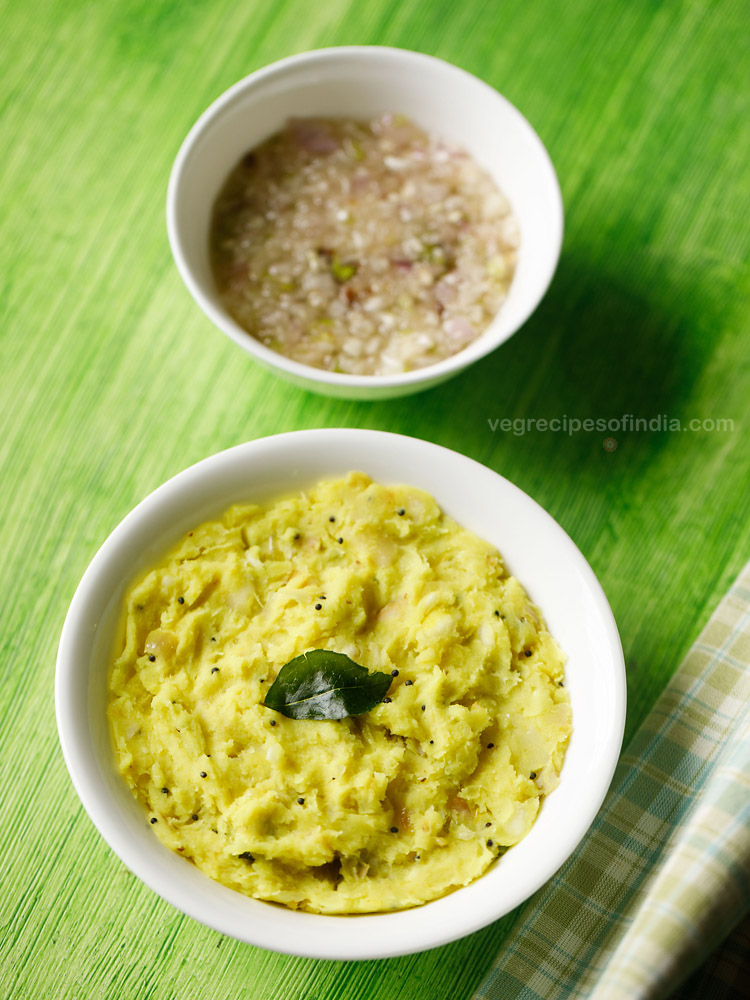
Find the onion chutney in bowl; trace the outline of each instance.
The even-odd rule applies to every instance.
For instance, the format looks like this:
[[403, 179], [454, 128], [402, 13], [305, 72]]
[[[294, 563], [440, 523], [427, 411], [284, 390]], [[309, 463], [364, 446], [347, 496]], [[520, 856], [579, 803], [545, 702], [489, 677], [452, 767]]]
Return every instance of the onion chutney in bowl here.
[[484, 331], [506, 299], [516, 264], [520, 230], [509, 203], [488, 173], [462, 148], [428, 133], [401, 114], [385, 113], [365, 122], [346, 118], [292, 118], [281, 131], [244, 155], [230, 174], [214, 206], [211, 234], [213, 267], [219, 291], [231, 315], [251, 336], [294, 361], [335, 372], [362, 375], [392, 375], [434, 364], [459, 352]]

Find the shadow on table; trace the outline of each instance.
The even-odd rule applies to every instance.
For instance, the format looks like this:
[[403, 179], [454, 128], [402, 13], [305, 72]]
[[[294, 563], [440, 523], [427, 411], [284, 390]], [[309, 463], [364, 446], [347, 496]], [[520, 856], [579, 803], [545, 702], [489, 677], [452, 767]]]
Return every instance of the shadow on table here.
[[[552, 472], [578, 474], [581, 450], [594, 433], [598, 450], [607, 436], [631, 435], [631, 454], [655, 454], [654, 435], [665, 441], [669, 419], [683, 418], [682, 407], [701, 370], [706, 350], [690, 304], [698, 302], [698, 291], [672, 287], [654, 264], [637, 272], [638, 290], [632, 290], [625, 279], [570, 253], [562, 258], [554, 284], [532, 320], [503, 346], [458, 377], [400, 404], [397, 416], [392, 402], [369, 404], [363, 424], [429, 437], [490, 464], [499, 437], [523, 436], [527, 445], [542, 447]], [[608, 429], [579, 430], [571, 434], [536, 428], [537, 419], [607, 420]], [[649, 421], [648, 433], [631, 433], [622, 417]], [[502, 430], [498, 422], [505, 418], [516, 422], [513, 429]], [[531, 421], [520, 435], [520, 420]], [[618, 420], [622, 425], [612, 430], [608, 422]], [[561, 446], [562, 439], [571, 442], [571, 447]]]

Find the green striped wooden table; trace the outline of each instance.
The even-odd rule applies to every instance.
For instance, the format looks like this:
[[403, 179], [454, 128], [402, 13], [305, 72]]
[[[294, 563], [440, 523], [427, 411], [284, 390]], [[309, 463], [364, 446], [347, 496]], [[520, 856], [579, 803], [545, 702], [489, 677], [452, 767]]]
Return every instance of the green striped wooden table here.
[[[68, 602], [90, 557], [114, 525], [138, 500], [173, 473], [214, 451], [268, 433], [318, 426], [376, 427], [421, 436], [466, 453], [507, 476], [548, 508], [577, 542], [605, 585], [620, 627], [629, 670], [629, 733], [642, 717], [750, 551], [748, 506], [750, 357], [747, 335], [748, 250], [746, 161], [750, 116], [741, 96], [749, 71], [746, 9], [736, 0], [507, 1], [498, 3], [403, 0], [272, 0], [100, 0], [6, 1], [3, 7], [0, 187], [0, 461], [1, 465], [0, 740], [2, 769], [0, 995], [27, 1000], [144, 998], [460, 1000], [469, 997], [503, 940], [512, 916], [462, 941], [420, 956], [357, 965], [291, 959], [235, 943], [181, 916], [135, 880], [101, 842], [73, 792], [57, 745], [52, 696], [56, 644]], [[162, 212], [168, 171], [181, 140], [200, 110], [236, 79], [277, 58], [309, 48], [346, 43], [379, 43], [420, 49], [451, 60], [488, 80], [518, 105], [539, 131], [557, 165], [566, 204], [567, 232], [561, 265], [549, 295], [526, 329], [478, 368], [420, 397], [373, 404], [325, 400], [290, 387], [259, 369], [201, 316], [181, 284], [168, 252]], [[618, 418], [654, 419], [653, 430], [503, 433], [497, 418]], [[656, 429], [660, 414], [688, 429]]]

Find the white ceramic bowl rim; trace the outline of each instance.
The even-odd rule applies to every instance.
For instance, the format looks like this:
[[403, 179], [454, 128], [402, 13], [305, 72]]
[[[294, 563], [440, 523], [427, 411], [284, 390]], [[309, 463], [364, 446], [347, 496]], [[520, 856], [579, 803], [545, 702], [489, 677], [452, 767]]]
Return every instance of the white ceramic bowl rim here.
[[[341, 46], [313, 50], [281, 59], [250, 74], [233, 85], [211, 103], [191, 128], [181, 146], [171, 171], [167, 195], [167, 227], [170, 246], [179, 271], [192, 296], [212, 322], [248, 351], [270, 366], [303, 380], [352, 389], [371, 389], [375, 386], [406, 386], [435, 381], [474, 362], [494, 350], [528, 319], [536, 308], [552, 279], [559, 257], [563, 236], [563, 202], [554, 166], [539, 136], [522, 113], [492, 86], [464, 69], [429, 54], [389, 46]], [[537, 293], [529, 296], [521, 314], [511, 330], [499, 332], [497, 336], [482, 335], [457, 354], [427, 367], [392, 375], [357, 375], [325, 371], [295, 361], [272, 350], [253, 338], [249, 344], [241, 338], [249, 337], [205, 295], [183, 251], [179, 223], [179, 188], [186, 165], [211, 125], [235, 103], [273, 78], [301, 66], [344, 60], [353, 57], [391, 60], [395, 63], [411, 62], [416, 67], [437, 70], [454, 77], [457, 82], [467, 81], [489, 94], [522, 129], [540, 161], [545, 165], [546, 196], [553, 207], [549, 220], [550, 255], [537, 276]], [[489, 329], [503, 316], [502, 309]]]
[[[150, 494], [115, 528], [93, 558], [73, 598], [61, 635], [56, 674], [56, 707], [60, 744], [77, 793], [101, 835], [133, 873], [177, 908], [222, 933], [273, 950], [315, 958], [366, 959], [410, 953], [441, 945], [473, 932], [512, 910], [545, 883], [572, 853], [591, 824], [606, 794], [620, 752], [625, 716], [625, 672], [619, 636], [606, 597], [582, 554], [550, 515], [510, 482], [467, 457], [422, 440], [376, 431], [345, 429], [296, 431], [253, 441], [214, 455], [181, 472]], [[406, 482], [433, 492], [447, 512], [474, 530], [479, 521], [506, 518], [518, 529], [507, 534], [510, 572], [526, 551], [530, 567], [547, 567], [549, 579], [537, 568], [525, 581], [523, 568], [517, 573], [571, 657], [567, 677], [573, 705], [574, 729], [559, 786], [546, 800], [532, 831], [487, 874], [468, 886], [414, 910], [351, 917], [323, 916], [285, 909], [245, 897], [214, 882], [160, 844], [146, 823], [146, 816], [115, 769], [113, 750], [93, 738], [92, 690], [105, 684], [95, 664], [97, 642], [107, 642], [106, 609], [120, 603], [123, 589], [149, 549], [147, 562], [201, 518], [218, 513], [236, 499], [266, 499], [267, 485], [253, 487], [253, 482], [286, 483], [275, 495], [329, 475], [341, 474], [359, 467], [381, 481]], [[544, 604], [538, 595], [551, 587], [582, 609], [581, 622], [567, 622], [562, 610]], [[567, 644], [558, 632], [570, 627]]]

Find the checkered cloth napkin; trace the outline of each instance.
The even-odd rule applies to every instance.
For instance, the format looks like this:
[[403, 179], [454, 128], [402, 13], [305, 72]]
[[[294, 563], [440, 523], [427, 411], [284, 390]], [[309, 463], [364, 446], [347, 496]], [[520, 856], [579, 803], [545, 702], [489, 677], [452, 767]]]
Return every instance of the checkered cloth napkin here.
[[473, 1000], [663, 1000], [731, 930], [750, 909], [750, 563], [719, 606], [621, 758], [608, 797], [587, 836], [567, 864], [524, 906], [498, 958]]

